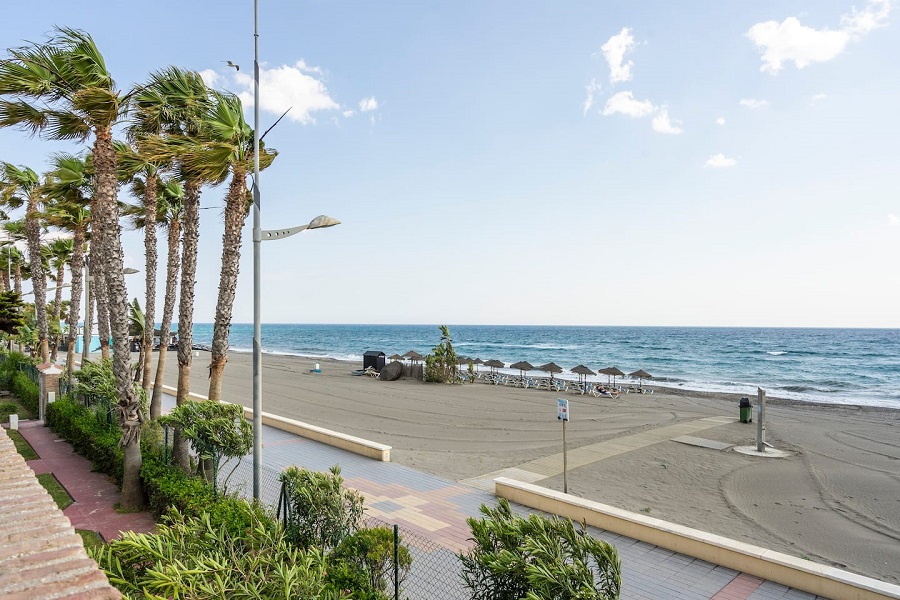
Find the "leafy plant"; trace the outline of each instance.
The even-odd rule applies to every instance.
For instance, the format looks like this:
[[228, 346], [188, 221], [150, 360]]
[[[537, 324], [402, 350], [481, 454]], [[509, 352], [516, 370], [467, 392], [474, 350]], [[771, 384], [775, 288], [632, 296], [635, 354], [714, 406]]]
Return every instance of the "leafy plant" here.
[[285, 516], [284, 522], [290, 538], [301, 547], [315, 546], [326, 550], [337, 547], [342, 539], [357, 530], [363, 513], [363, 496], [356, 491], [342, 488], [343, 480], [339, 466], [334, 465], [327, 474], [291, 466], [278, 475], [282, 485], [282, 496], [279, 506]]
[[290, 543], [281, 527], [270, 521], [258, 521], [238, 534], [222, 526], [216, 526], [207, 513], [198, 517], [187, 517], [173, 509], [158, 527], [156, 534], [141, 534], [126, 532], [107, 546], [91, 549], [89, 553], [106, 573], [111, 583], [126, 595], [151, 599], [187, 598], [199, 600], [228, 598], [232, 600], [303, 598], [314, 600], [335, 600], [349, 597], [340, 591], [325, 590], [325, 558], [318, 548], [300, 549]]
[[[159, 419], [161, 424], [180, 427], [183, 435], [188, 439], [200, 459], [198, 463], [198, 472], [208, 481], [215, 483], [214, 473], [207, 470], [208, 460], [223, 465], [233, 459], [242, 457], [249, 452], [253, 441], [251, 424], [244, 418], [243, 406], [207, 401], [200, 402], [187, 402], [177, 407], [168, 415]], [[237, 461], [226, 478], [226, 482], [237, 466]]]
[[577, 530], [571, 520], [532, 515], [527, 518], [513, 515], [508, 501], [502, 498], [496, 508], [481, 505], [482, 519], [467, 518], [476, 547], [466, 554], [461, 554], [462, 576], [474, 600], [539, 600], [549, 598], [556, 600], [613, 600], [619, 598], [621, 587], [621, 564], [615, 548], [606, 542], [592, 538], [583, 528]]
[[441, 336], [441, 340], [438, 345], [433, 348], [432, 353], [425, 357], [425, 363], [424, 376], [426, 382], [447, 383], [456, 380], [457, 357], [452, 345], [452, 340], [448, 326], [440, 325]]
[[[387, 527], [379, 527], [361, 529], [343, 538], [338, 545], [328, 557], [328, 584], [338, 589], [352, 589], [354, 599], [388, 600], [393, 595], [390, 586], [393, 569], [393, 531]], [[400, 585], [405, 580], [412, 563], [412, 557], [407, 546], [398, 545], [398, 580]]]

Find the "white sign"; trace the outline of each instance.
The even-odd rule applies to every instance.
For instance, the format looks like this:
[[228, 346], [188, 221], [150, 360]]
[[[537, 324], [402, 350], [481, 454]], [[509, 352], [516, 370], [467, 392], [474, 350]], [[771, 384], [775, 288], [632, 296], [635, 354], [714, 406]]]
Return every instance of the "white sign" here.
[[569, 421], [569, 409], [568, 400], [559, 398], [557, 399], [558, 407], [558, 419], [564, 421]]

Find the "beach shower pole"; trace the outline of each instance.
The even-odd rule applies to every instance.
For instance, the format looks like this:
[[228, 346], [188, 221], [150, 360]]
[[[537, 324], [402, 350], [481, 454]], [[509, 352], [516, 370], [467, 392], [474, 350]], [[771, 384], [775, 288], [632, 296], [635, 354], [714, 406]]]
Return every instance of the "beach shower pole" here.
[[765, 436], [765, 427], [764, 423], [765, 415], [766, 393], [762, 388], [758, 388], [758, 408], [757, 431], [757, 452], [765, 452], [765, 447], [766, 443]]

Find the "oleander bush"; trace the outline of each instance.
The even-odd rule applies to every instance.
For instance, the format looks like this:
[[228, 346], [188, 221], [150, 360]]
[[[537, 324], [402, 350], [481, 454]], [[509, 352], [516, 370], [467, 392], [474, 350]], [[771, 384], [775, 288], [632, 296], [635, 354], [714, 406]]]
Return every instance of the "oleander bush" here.
[[315, 546], [329, 550], [336, 547], [344, 537], [357, 530], [363, 513], [363, 497], [356, 491], [343, 488], [343, 480], [339, 466], [335, 465], [331, 468], [329, 473], [321, 473], [293, 466], [286, 468], [279, 476], [284, 494], [281, 503], [286, 515], [284, 522], [289, 535], [296, 544], [302, 547]]
[[501, 499], [496, 509], [481, 505], [483, 519], [467, 518], [475, 545], [468, 553], [460, 555], [463, 579], [474, 600], [505, 599], [539, 600], [549, 598], [560, 600], [614, 600], [619, 598], [621, 587], [621, 563], [614, 545], [591, 537], [583, 528], [577, 529], [571, 520], [530, 514], [527, 519], [513, 514], [507, 500]]
[[250, 527], [236, 532], [213, 520], [210, 515], [186, 516], [174, 509], [169, 512], [155, 534], [125, 533], [107, 546], [90, 552], [115, 586], [128, 596], [144, 598], [186, 598], [208, 600], [226, 598], [233, 600], [302, 598], [313, 600], [335, 600], [352, 596], [340, 590], [326, 589], [326, 560], [321, 551], [315, 548], [299, 548], [290, 542], [280, 526], [270, 520], [258, 520], [250, 505], [243, 503]]
[[[393, 530], [387, 527], [381, 526], [358, 530], [344, 537], [328, 557], [328, 566], [327, 577], [330, 588], [354, 590], [353, 598], [359, 600], [390, 600], [393, 596], [392, 582], [393, 568]], [[401, 544], [398, 548], [398, 585], [402, 585], [412, 564], [412, 557], [408, 548]]]

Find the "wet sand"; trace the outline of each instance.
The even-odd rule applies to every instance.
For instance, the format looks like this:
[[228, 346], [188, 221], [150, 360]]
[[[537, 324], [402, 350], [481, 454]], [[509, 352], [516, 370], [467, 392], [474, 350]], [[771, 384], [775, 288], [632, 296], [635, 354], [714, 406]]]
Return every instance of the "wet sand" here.
[[[775, 447], [793, 453], [781, 459], [746, 456], [730, 450], [714, 450], [666, 440], [569, 470], [569, 493], [900, 584], [900, 410], [802, 403], [769, 399], [766, 436]], [[265, 354], [263, 361], [263, 410], [391, 445], [393, 461], [454, 480], [464, 480], [561, 452], [561, 427], [556, 418], [556, 392], [480, 384], [438, 385], [409, 380], [385, 382], [349, 374], [359, 364]], [[756, 447], [756, 424], [738, 423], [738, 396], [657, 389], [653, 395], [625, 394], [616, 399], [562, 394], [570, 400], [569, 450], [709, 417], [730, 417], [735, 421], [713, 425], [692, 435], [729, 444]], [[232, 353], [225, 370], [224, 400], [251, 406], [251, 355]], [[207, 394], [207, 352], [194, 359], [192, 392]], [[177, 362], [170, 354], [166, 379], [169, 386], [176, 382]], [[536, 483], [561, 491], [561, 474]], [[321, 364], [322, 374], [309, 373], [316, 361]], [[755, 389], [746, 392], [755, 405]]]

